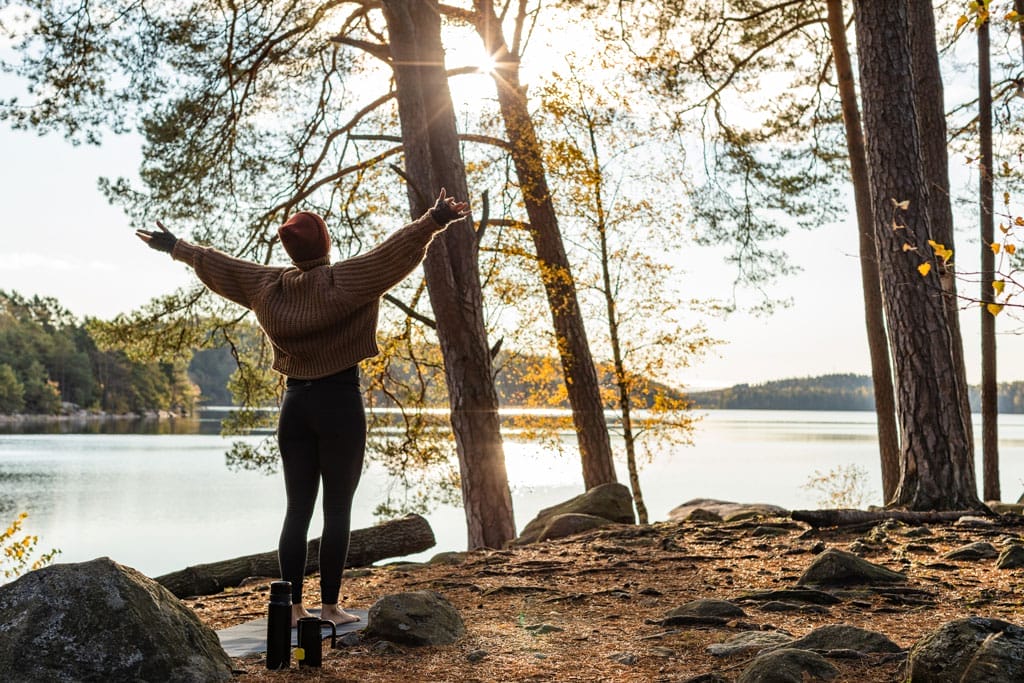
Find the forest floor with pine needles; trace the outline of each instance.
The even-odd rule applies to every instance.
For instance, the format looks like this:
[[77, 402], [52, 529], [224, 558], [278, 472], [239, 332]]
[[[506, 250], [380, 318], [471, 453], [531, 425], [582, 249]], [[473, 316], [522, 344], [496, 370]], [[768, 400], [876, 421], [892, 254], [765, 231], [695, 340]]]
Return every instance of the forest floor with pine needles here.
[[[846, 624], [883, 633], [905, 649], [948, 621], [969, 616], [991, 617], [1024, 624], [1019, 597], [1024, 589], [1024, 570], [995, 569], [995, 560], [951, 561], [940, 557], [948, 551], [981, 540], [999, 546], [1019, 537], [1021, 528], [975, 528], [943, 523], [914, 527], [891, 522], [860, 529], [815, 529], [787, 518], [765, 518], [732, 523], [664, 522], [642, 526], [619, 526], [517, 548], [459, 554], [460, 564], [393, 564], [345, 573], [342, 606], [369, 609], [380, 596], [428, 589], [442, 594], [459, 610], [467, 634], [453, 645], [422, 647], [383, 644], [368, 640], [331, 650], [325, 642], [323, 669], [298, 668], [277, 672], [266, 671], [264, 655], [233, 659], [238, 682], [298, 681], [425, 682], [559, 681], [668, 682], [717, 672], [726, 680], [735, 680], [755, 654], [721, 657], [710, 654], [707, 647], [748, 630], [779, 631], [798, 637], [825, 625]], [[863, 559], [907, 574], [915, 599], [902, 601], [884, 593], [870, 593], [823, 608], [770, 612], [743, 597], [752, 592], [796, 587], [802, 573], [824, 547], [856, 551]], [[184, 600], [207, 625], [219, 629], [265, 616], [270, 579], [255, 579], [230, 592]], [[670, 609], [703, 598], [733, 601], [747, 615], [717, 626], [673, 626], [660, 623]], [[840, 671], [839, 681], [876, 682], [904, 680], [905, 656], [873, 655], [829, 660]], [[307, 578], [306, 594], [317, 595], [316, 575]]]

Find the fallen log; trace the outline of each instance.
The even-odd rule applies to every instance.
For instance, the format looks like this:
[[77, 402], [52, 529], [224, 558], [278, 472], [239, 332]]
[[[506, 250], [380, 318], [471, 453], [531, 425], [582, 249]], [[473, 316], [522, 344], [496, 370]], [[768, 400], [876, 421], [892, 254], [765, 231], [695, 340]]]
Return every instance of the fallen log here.
[[822, 510], [794, 510], [789, 513], [793, 520], [806, 523], [816, 528], [846, 526], [894, 520], [912, 524], [943, 523], [954, 522], [965, 516], [975, 516], [992, 517], [992, 513], [987, 510], [940, 511], [874, 510], [844, 509], [826, 509]]
[[[256, 576], [279, 577], [277, 550], [211, 563], [197, 565], [160, 576], [154, 579], [179, 598], [215, 594], [229, 587], [238, 586], [244, 579]], [[403, 556], [426, 550], [434, 546], [436, 542], [433, 531], [426, 519], [419, 515], [411, 514], [399, 519], [391, 520], [372, 527], [351, 531], [346, 567], [364, 567], [383, 559]], [[319, 550], [320, 538], [308, 542], [306, 576], [319, 571]]]

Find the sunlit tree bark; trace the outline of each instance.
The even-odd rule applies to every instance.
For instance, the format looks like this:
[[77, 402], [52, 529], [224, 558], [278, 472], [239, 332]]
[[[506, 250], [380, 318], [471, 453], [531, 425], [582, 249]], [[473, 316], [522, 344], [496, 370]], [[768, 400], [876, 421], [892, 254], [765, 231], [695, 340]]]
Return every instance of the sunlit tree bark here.
[[494, 78], [500, 107], [529, 222], [528, 229], [533, 241], [551, 316], [579, 445], [584, 484], [587, 489], [617, 480], [608, 430], [595, 367], [580, 309], [571, 268], [565, 250], [547, 183], [541, 148], [529, 110], [525, 90], [519, 80], [519, 61], [516, 52], [510, 48], [503, 35], [501, 23], [490, 0], [475, 0], [473, 21], [487, 51], [495, 60]]
[[928, 176], [923, 167], [921, 141], [915, 109], [915, 74], [912, 70], [908, 9], [905, 2], [879, 3], [860, 0], [854, 4], [868, 171], [872, 190], [872, 207], [889, 337], [895, 368], [898, 419], [901, 432], [901, 478], [891, 506], [916, 510], [983, 509], [976, 491], [970, 413], [963, 410], [966, 390], [957, 330], [949, 321], [950, 309], [946, 304], [947, 288], [941, 281], [932, 251]]
[[[438, 336], [445, 362], [451, 422], [456, 439], [469, 548], [500, 548], [516, 534], [498, 416], [498, 404], [485, 328], [478, 268], [478, 245], [470, 217], [451, 226], [430, 248], [424, 267]], [[407, 189], [412, 216], [419, 216], [431, 206], [434, 188], [443, 187], [454, 197], [469, 197], [444, 62], [437, 5], [419, 0], [383, 0], [388, 27], [390, 52], [396, 81], [406, 167], [411, 181]]]

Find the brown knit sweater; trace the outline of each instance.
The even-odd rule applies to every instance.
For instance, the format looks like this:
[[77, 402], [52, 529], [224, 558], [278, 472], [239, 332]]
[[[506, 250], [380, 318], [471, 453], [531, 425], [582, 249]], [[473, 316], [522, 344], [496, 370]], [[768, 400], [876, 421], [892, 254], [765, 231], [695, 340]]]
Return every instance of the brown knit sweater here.
[[398, 230], [371, 251], [328, 266], [329, 258], [288, 267], [265, 266], [233, 257], [208, 247], [198, 246], [179, 239], [172, 252], [173, 258], [191, 266], [204, 284], [216, 293], [253, 311], [274, 349], [273, 368], [289, 377], [311, 379], [327, 376], [348, 368], [367, 358], [377, 355], [376, 332], [380, 297], [410, 274], [422, 260], [434, 235], [443, 229], [427, 214]]

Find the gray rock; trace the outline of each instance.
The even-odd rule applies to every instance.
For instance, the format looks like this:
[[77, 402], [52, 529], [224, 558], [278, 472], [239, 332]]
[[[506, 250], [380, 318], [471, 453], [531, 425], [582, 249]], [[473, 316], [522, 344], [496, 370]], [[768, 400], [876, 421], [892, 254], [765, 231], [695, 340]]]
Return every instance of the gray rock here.
[[0, 667], [4, 680], [26, 683], [51, 683], [92, 680], [108, 683], [222, 681], [231, 679], [232, 665], [215, 632], [200, 621], [194, 612], [158, 583], [136, 571], [103, 557], [88, 562], [52, 565], [29, 573], [9, 584], [0, 587]]
[[384, 596], [369, 609], [364, 638], [375, 638], [410, 645], [441, 645], [453, 643], [465, 634], [465, 626], [460, 614], [442, 595], [432, 591], [415, 591]]
[[801, 683], [818, 680], [831, 680], [837, 677], [839, 673], [838, 669], [818, 654], [804, 650], [783, 648], [758, 656], [747, 666], [736, 680], [736, 683]]
[[824, 605], [835, 605], [841, 600], [831, 593], [813, 589], [786, 588], [788, 589], [753, 591], [742, 595], [737, 599], [745, 601], [772, 601], [776, 600]]
[[744, 610], [733, 603], [727, 601], [714, 599], [697, 599], [683, 604], [669, 611], [665, 617], [693, 616], [700, 617], [721, 617], [729, 619], [747, 616]]
[[453, 551], [447, 551], [445, 552], [437, 553], [430, 558], [427, 563], [431, 565], [443, 564], [444, 565], [460, 565], [465, 562], [467, 554], [466, 552]]
[[764, 612], [784, 612], [799, 611], [802, 606], [795, 603], [775, 600], [777, 601], [770, 601], [760, 606], [760, 610]]
[[488, 656], [488, 651], [481, 649], [477, 649], [468, 653], [466, 656], [467, 661], [474, 663], [481, 661]]
[[829, 549], [816, 556], [796, 584], [800, 586], [834, 586], [869, 585], [904, 583], [908, 580], [906, 576], [882, 566], [864, 560], [850, 553], [835, 549]]
[[1024, 681], [1024, 639], [1019, 631], [1012, 634], [1005, 631], [988, 638], [981, 644], [960, 680], [972, 683], [1004, 683], [1008, 681]]
[[903, 536], [910, 538], [918, 538], [935, 536], [934, 534], [928, 527], [914, 527], [903, 532]]
[[722, 517], [716, 512], [702, 508], [695, 508], [687, 515], [685, 521], [696, 522], [709, 522], [718, 523], [723, 521]]
[[620, 653], [614, 653], [609, 655], [609, 659], [621, 664], [628, 665], [635, 665], [639, 658], [633, 653], [622, 652]]
[[[1000, 620], [978, 617], [969, 617], [948, 622], [919, 640], [911, 650], [908, 662], [908, 683], [952, 683], [984, 681], [1010, 681], [1023, 679], [1021, 664], [1024, 660], [1024, 628]], [[982, 667], [992, 667], [985, 672], [985, 677], [969, 678], [965, 674], [969, 669], [975, 675], [981, 676]], [[999, 640], [988, 649], [983, 646], [990, 641]]]
[[1003, 550], [996, 562], [996, 567], [1000, 569], [1015, 569], [1024, 567], [1024, 546], [1014, 544], [1007, 547]]
[[975, 560], [996, 558], [999, 554], [998, 550], [990, 543], [986, 542], [975, 542], [951, 550], [941, 556], [943, 559], [952, 560]]
[[883, 634], [844, 624], [835, 624], [822, 627], [813, 630], [805, 636], [790, 643], [789, 647], [805, 650], [823, 651], [842, 650], [851, 650], [864, 653], [893, 653], [904, 652], [902, 648]]
[[755, 516], [778, 517], [785, 517], [789, 515], [789, 511], [779, 506], [763, 503], [741, 503], [701, 498], [688, 501], [669, 511], [669, 519], [673, 521], [685, 521], [694, 510], [699, 509], [714, 513], [726, 522], [737, 521]]
[[726, 676], [717, 672], [712, 672], [695, 676], [684, 680], [682, 683], [731, 683], [731, 679]]
[[793, 641], [792, 636], [776, 631], [771, 632], [761, 631], [751, 631], [738, 634], [721, 643], [715, 643], [708, 646], [707, 651], [714, 656], [721, 657], [750, 654], [784, 646]]
[[[541, 510], [536, 517], [525, 526], [518, 538], [512, 541], [512, 545], [520, 545], [541, 540], [541, 534], [552, 531], [548, 528], [556, 517], [572, 514], [593, 516], [614, 523], [635, 524], [632, 496], [628, 488], [621, 483], [608, 483], [593, 488], [582, 494], [560, 504]], [[557, 538], [549, 534], [548, 538]]]
[[[549, 540], [563, 538], [595, 529], [611, 526], [613, 523], [606, 519], [595, 515], [576, 513], [567, 513], [553, 516], [536, 536], [535, 541]], [[521, 542], [517, 539], [516, 544]]]

